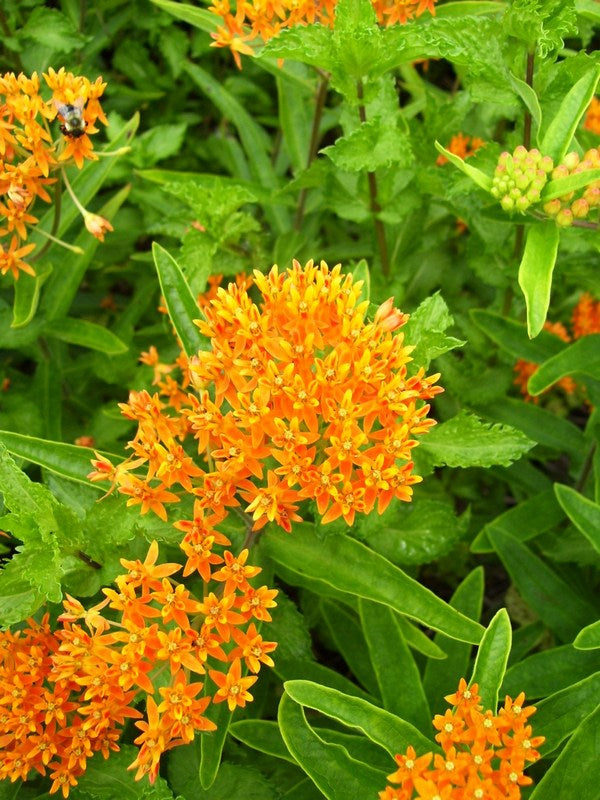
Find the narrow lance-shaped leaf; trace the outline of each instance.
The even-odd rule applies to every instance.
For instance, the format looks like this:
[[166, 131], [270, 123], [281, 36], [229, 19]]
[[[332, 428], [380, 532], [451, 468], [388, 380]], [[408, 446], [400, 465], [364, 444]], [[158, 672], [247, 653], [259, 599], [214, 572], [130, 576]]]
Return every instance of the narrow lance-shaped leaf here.
[[558, 501], [565, 512], [578, 529], [592, 545], [596, 551], [600, 554], [600, 506], [582, 495], [570, 487], [559, 484], [555, 484], [554, 488]]
[[570, 146], [578, 126], [590, 103], [595, 93], [596, 86], [600, 77], [600, 68], [594, 64], [575, 84], [565, 96], [556, 115], [549, 125], [542, 139], [541, 152], [553, 158], [555, 163], [562, 161]]
[[527, 327], [530, 338], [536, 337], [542, 329], [545, 322], [550, 300], [552, 276], [558, 250], [559, 238], [559, 230], [553, 220], [543, 223], [532, 225], [529, 229], [521, 263], [519, 268], [518, 281], [525, 298], [527, 309]]
[[46, 335], [68, 343], [84, 347], [110, 355], [117, 355], [128, 351], [128, 345], [108, 329], [100, 325], [84, 320], [72, 318], [65, 318], [58, 321], [48, 322], [43, 329]]
[[600, 334], [593, 334], [581, 338], [572, 344], [565, 347], [556, 355], [541, 364], [537, 371], [532, 375], [528, 383], [528, 390], [530, 394], [537, 396], [563, 377], [577, 373], [583, 376], [588, 376], [595, 380], [600, 380]]
[[162, 246], [154, 242], [152, 248], [153, 255], [163, 296], [171, 319], [186, 355], [190, 357], [196, 354], [198, 350], [206, 348], [206, 338], [202, 336], [194, 322], [200, 315], [199, 308], [181, 269], [175, 260]]
[[583, 650], [591, 650], [600, 648], [600, 620], [599, 620], [583, 628], [576, 637], [573, 644], [576, 649]]
[[600, 693], [600, 672], [597, 672], [585, 679], [569, 686], [564, 689], [545, 698], [536, 704], [537, 709], [533, 722], [536, 736], [542, 735], [547, 739], [540, 749], [544, 756], [552, 752], [560, 745], [562, 741], [573, 733], [597, 703]]
[[308, 724], [302, 709], [286, 692], [280, 702], [278, 716], [281, 733], [288, 749], [296, 761], [328, 800], [347, 800], [351, 797], [374, 797], [385, 784], [385, 774], [368, 765], [351, 758], [344, 747], [338, 744], [328, 743], [322, 740]]
[[210, 788], [216, 779], [221, 761], [221, 755], [233, 713], [229, 711], [227, 701], [219, 704], [212, 703], [205, 714], [218, 728], [209, 735], [203, 735], [200, 740], [200, 756], [199, 778], [202, 788], [206, 790]]
[[492, 178], [480, 170], [467, 163], [461, 158], [445, 148], [436, 140], [435, 145], [437, 150], [466, 175], [477, 185], [485, 191], [490, 192], [492, 185]]
[[479, 684], [479, 693], [484, 709], [491, 709], [495, 712], [497, 706], [499, 689], [503, 681], [510, 652], [512, 636], [512, 631], [509, 617], [506, 609], [502, 608], [496, 614], [491, 621], [480, 643], [471, 682]]

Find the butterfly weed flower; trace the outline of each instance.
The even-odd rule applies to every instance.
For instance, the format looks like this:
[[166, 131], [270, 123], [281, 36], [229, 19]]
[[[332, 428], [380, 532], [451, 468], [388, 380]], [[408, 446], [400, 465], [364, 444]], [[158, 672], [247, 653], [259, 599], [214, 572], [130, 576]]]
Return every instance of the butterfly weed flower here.
[[[460, 132], [452, 137], [446, 149], [450, 152], [464, 160], [474, 155], [479, 149], [485, 145], [485, 141], [478, 137], [463, 134]], [[441, 154], [437, 157], [436, 164], [439, 166], [449, 163], [447, 157]]]
[[184, 532], [182, 546], [188, 558], [185, 570], [195, 567], [205, 576], [213, 576], [213, 546], [218, 535], [215, 527], [232, 511], [245, 513], [254, 532], [273, 522], [289, 532], [294, 522], [306, 518], [306, 500], [315, 500], [319, 517], [326, 523], [341, 517], [351, 526], [357, 513], [383, 512], [393, 498], [409, 502], [419, 477], [413, 473], [412, 449], [433, 424], [429, 401], [443, 389], [436, 385], [439, 375], [427, 376], [422, 368], [409, 368], [413, 347], [405, 344], [401, 328], [408, 318], [386, 301], [369, 321], [367, 317], [368, 301], [361, 300], [361, 284], [335, 266], [310, 262], [303, 266], [296, 262], [284, 273], [275, 267], [266, 275], [256, 272], [253, 278], [261, 300], [255, 304], [245, 286], [219, 287], [197, 324], [212, 346], [182, 363], [183, 381], [169, 383], [155, 350], [141, 356], [152, 367], [157, 392], [131, 392], [128, 402], [120, 405], [125, 416], [139, 425], [129, 445], [132, 460], [116, 467], [99, 457], [92, 479], [111, 478], [131, 504], [167, 520], [167, 508], [186, 494], [194, 496], [194, 520], [178, 520], [175, 526]]
[[387, 777], [390, 784], [379, 794], [380, 800], [521, 800], [521, 787], [532, 783], [532, 779], [525, 775], [525, 769], [540, 758], [539, 747], [546, 740], [540, 736], [534, 736], [529, 720], [536, 708], [524, 706], [525, 695], [521, 693], [514, 700], [507, 696], [500, 710], [483, 710], [478, 693], [477, 683], [470, 686], [461, 678], [457, 692], [445, 698], [451, 707], [442, 715], [434, 716], [435, 738], [442, 748], [442, 753], [418, 755], [413, 747], [409, 746], [404, 754], [395, 755], [397, 769]]
[[595, 134], [600, 135], [600, 98], [596, 97], [593, 97], [587, 110], [583, 125], [583, 128]]
[[[56, 174], [61, 173], [63, 182], [83, 215], [87, 229], [102, 241], [106, 231], [113, 230], [107, 220], [84, 209], [74, 195], [62, 167], [74, 163], [81, 170], [85, 161], [99, 158], [93, 150], [92, 136], [98, 132], [97, 123], [108, 124], [99, 101], [107, 84], [100, 78], [93, 82], [85, 77], [66, 72], [64, 67], [56, 71], [51, 68], [43, 75], [44, 89], [37, 73], [28, 76], [9, 72], [0, 76], [0, 274], [11, 274], [16, 281], [22, 273], [36, 275], [28, 259], [36, 245], [26, 242], [30, 231], [38, 224], [36, 201], [52, 202], [48, 191], [57, 181]], [[58, 118], [62, 135], [55, 139], [50, 126]]]

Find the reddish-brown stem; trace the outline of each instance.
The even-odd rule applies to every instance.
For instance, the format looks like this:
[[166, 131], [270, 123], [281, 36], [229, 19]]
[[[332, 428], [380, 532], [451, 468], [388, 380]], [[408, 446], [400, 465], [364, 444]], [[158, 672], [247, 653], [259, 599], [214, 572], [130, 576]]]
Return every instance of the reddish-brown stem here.
[[[319, 131], [329, 84], [329, 73], [320, 73], [321, 77], [316, 96], [309, 147], [307, 162], [307, 169], [316, 157], [319, 141]], [[308, 190], [305, 186], [300, 192], [294, 220], [294, 229], [299, 231], [301, 227], [304, 215]]]

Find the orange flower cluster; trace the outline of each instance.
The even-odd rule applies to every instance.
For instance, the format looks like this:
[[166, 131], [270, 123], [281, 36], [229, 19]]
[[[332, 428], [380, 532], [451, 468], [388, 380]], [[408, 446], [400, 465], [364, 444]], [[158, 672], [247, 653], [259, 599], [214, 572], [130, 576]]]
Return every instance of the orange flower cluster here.
[[[571, 323], [572, 337], [563, 324], [546, 322], [543, 328], [567, 343], [591, 334], [600, 333], [600, 301], [595, 301], [590, 294], [584, 293], [573, 310]], [[529, 379], [538, 370], [538, 365], [521, 359], [513, 366], [516, 373], [514, 384], [519, 387], [527, 402], [533, 401], [536, 405], [539, 401], [539, 397], [533, 397], [528, 393], [527, 386]], [[573, 379], [567, 376], [559, 380], [555, 385], [559, 387], [568, 395], [574, 394], [577, 389], [577, 385]], [[550, 387], [545, 391], [549, 391], [554, 387]]]
[[587, 110], [583, 126], [584, 129], [590, 131], [595, 134], [600, 135], [600, 98], [594, 96]]
[[497, 715], [492, 710], [482, 711], [477, 683], [469, 687], [462, 678], [457, 692], [444, 698], [454, 707], [443, 715], [436, 715], [432, 723], [438, 732], [435, 737], [442, 747], [443, 755], [430, 753], [418, 757], [413, 747], [408, 747], [405, 755], [397, 754], [395, 759], [399, 768], [387, 778], [399, 787], [388, 786], [379, 795], [380, 800], [485, 800], [521, 800], [521, 786], [531, 784], [532, 780], [523, 774], [526, 766], [541, 758], [537, 749], [544, 741], [544, 737], [533, 737], [528, 719], [535, 711], [535, 707], [523, 707], [524, 693], [520, 694], [514, 701], [509, 696]]
[[[296, 262], [285, 274], [274, 267], [267, 276], [255, 271], [255, 283], [263, 298], [260, 307], [253, 302], [246, 289], [231, 283], [226, 291], [220, 287], [197, 326], [211, 341], [211, 350], [202, 350], [188, 363], [183, 355], [177, 360], [184, 376], [181, 385], [168, 374], [172, 366], [160, 364], [155, 349], [142, 358], [153, 365], [160, 393], [131, 392], [128, 403], [121, 405], [124, 415], [139, 425], [130, 447], [134, 453], [129, 461], [115, 466], [100, 457], [95, 463], [94, 480], [109, 479], [144, 513], [151, 510], [166, 521], [165, 504], [177, 502], [182, 492], [195, 495], [196, 532], [187, 532], [183, 547], [196, 547], [207, 560], [217, 524], [243, 503], [254, 531], [273, 521], [289, 532], [301, 501], [313, 498], [324, 523], [341, 517], [352, 526], [356, 512], [369, 513], [377, 505], [381, 514], [394, 497], [409, 502], [413, 484], [422, 480], [414, 474], [410, 451], [435, 422], [427, 417], [430, 399], [443, 390], [434, 385], [440, 375], [426, 376], [422, 368], [410, 377], [406, 372], [412, 348], [404, 344], [402, 335], [391, 334], [409, 318], [395, 309], [391, 298], [378, 309], [372, 322], [364, 321], [369, 302], [360, 300], [362, 282], [341, 273], [341, 266], [314, 265], [310, 260], [305, 267]], [[201, 462], [183, 447], [191, 439]], [[166, 397], [174, 413], [167, 414], [161, 397]]]
[[[276, 593], [264, 587], [255, 591], [247, 581], [261, 570], [246, 564], [247, 549], [236, 558], [226, 550], [223, 567], [211, 576], [224, 587], [219, 599], [212, 591], [200, 602], [182, 585], [170, 579], [182, 567], [175, 563], [157, 563], [158, 545], [153, 541], [144, 562], [120, 560], [126, 572], [116, 579], [116, 589], [103, 589], [106, 599], [88, 610], [70, 596], [64, 603], [65, 612], [57, 619], [63, 626], [52, 632], [46, 615], [40, 624], [30, 619], [26, 631], [0, 632], [0, 745], [3, 755], [0, 765], [0, 779], [26, 780], [32, 769], [51, 778], [50, 794], [61, 791], [65, 799], [86, 768], [88, 758], [98, 751], [106, 758], [119, 748], [118, 739], [127, 719], [137, 719], [139, 753], [129, 768], [136, 770], [136, 780], [147, 774], [151, 783], [157, 776], [162, 753], [176, 746], [192, 742], [196, 731], [213, 731], [216, 725], [204, 715], [208, 704], [226, 701], [231, 711], [253, 699], [248, 689], [257, 679], [256, 675], [242, 677], [242, 662], [255, 674], [263, 664], [274, 665], [269, 655], [277, 643], [263, 641], [255, 622], [269, 621]], [[223, 662], [227, 671], [208, 669], [216, 690], [212, 696], [202, 681], [190, 681], [190, 676], [205, 674], [211, 661]], [[146, 719], [134, 705], [145, 693]], [[118, 622], [101, 614], [105, 606], [117, 612]], [[188, 531], [199, 531], [192, 522]]]
[[[463, 160], [473, 155], [480, 148], [485, 145], [485, 141], [478, 137], [473, 137], [468, 135], [464, 135], [460, 132], [452, 137], [446, 149], [453, 154], [458, 156]], [[436, 160], [436, 165], [443, 165], [448, 163], [448, 159], [441, 153]]]
[[[15, 279], [19, 279], [20, 271], [35, 276], [34, 268], [25, 261], [36, 245], [25, 243], [29, 228], [39, 222], [32, 212], [37, 197], [46, 202], [52, 201], [45, 187], [57, 181], [49, 175], [65, 163], [74, 162], [80, 169], [85, 159], [96, 159], [89, 134], [97, 133], [96, 120], [108, 124], [99, 102], [106, 85], [99, 77], [93, 84], [86, 78], [68, 73], [62, 68], [57, 72], [51, 68], [43, 77], [52, 94], [51, 100], [45, 101], [40, 94], [40, 81], [36, 72], [30, 77], [8, 73], [0, 76], [0, 274], [12, 273]], [[49, 124], [58, 115], [62, 121], [62, 134], [57, 141], [53, 141]]]
[[[211, 35], [215, 40], [211, 46], [230, 48], [237, 66], [241, 69], [241, 54], [252, 55], [254, 51], [250, 43], [265, 42], [278, 35], [282, 30], [298, 25], [304, 26], [316, 23], [332, 28], [334, 24], [337, 0], [309, 0], [303, 3], [296, 0], [280, 0], [274, 3], [269, 0], [251, 0], [251, 2], [237, 2], [234, 10], [228, 0], [214, 0], [208, 10], [219, 17], [223, 24]], [[401, 24], [421, 15], [427, 11], [435, 15], [435, 0], [372, 0], [379, 24], [386, 26]]]

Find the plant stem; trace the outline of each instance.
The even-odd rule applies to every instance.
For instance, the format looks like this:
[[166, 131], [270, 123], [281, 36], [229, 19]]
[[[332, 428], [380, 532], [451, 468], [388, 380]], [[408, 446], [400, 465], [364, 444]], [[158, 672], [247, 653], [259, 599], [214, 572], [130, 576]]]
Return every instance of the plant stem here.
[[[320, 80], [316, 96], [309, 147], [307, 162], [307, 168], [309, 167], [316, 156], [319, 140], [319, 131], [329, 84], [329, 74], [321, 72], [320, 75]], [[303, 220], [308, 189], [309, 188], [305, 187], [300, 190], [294, 221], [294, 229], [299, 232]]]
[[[390, 267], [384, 225], [377, 215], [382, 209], [378, 201], [378, 194], [376, 172], [367, 172], [370, 198], [370, 209], [373, 215], [374, 224], [379, 253], [382, 265], [382, 270], [385, 277], [389, 276]], [[362, 124], [367, 123], [365, 106], [363, 102], [364, 94], [362, 80], [357, 80], [357, 95], [359, 102], [359, 117]]]
[[[57, 181], [54, 192], [54, 215], [52, 225], [50, 232], [51, 236], [55, 236], [58, 229], [61, 213], [62, 185], [60, 181]], [[41, 249], [30, 259], [30, 263], [33, 263], [43, 256], [51, 246], [52, 240], [48, 238]]]
[[592, 468], [596, 447], [596, 442], [590, 448], [587, 454], [580, 474], [574, 487], [575, 491], [581, 492], [584, 488]]
[[[526, 109], [524, 117], [524, 129], [523, 136], [525, 149], [529, 150], [531, 146], [531, 138], [532, 116], [528, 109], [527, 111]], [[525, 80], [528, 86], [533, 87], [534, 59], [534, 52], [528, 52], [527, 56], [526, 75]]]

